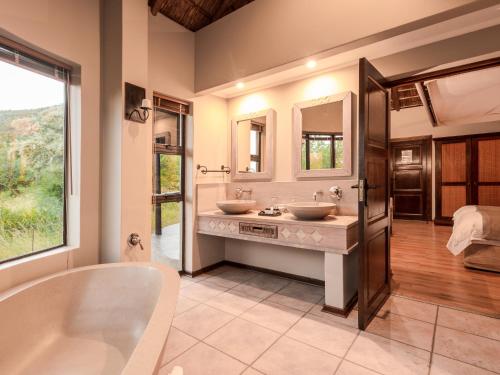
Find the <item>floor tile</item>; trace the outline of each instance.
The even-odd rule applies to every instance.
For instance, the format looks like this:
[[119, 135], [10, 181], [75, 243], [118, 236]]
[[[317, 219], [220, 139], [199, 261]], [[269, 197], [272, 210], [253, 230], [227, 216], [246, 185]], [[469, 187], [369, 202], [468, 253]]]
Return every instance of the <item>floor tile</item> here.
[[248, 369], [244, 371], [242, 375], [262, 375], [262, 373], [250, 367], [248, 368], [246, 368]]
[[183, 275], [180, 279], [180, 288], [183, 288], [190, 285], [194, 284], [195, 282], [192, 278], [184, 276]]
[[183, 370], [185, 375], [236, 375], [242, 373], [246, 366], [242, 363], [203, 343], [199, 343], [186, 352], [169, 363], [160, 370], [160, 375], [168, 375], [174, 366], [180, 366]]
[[303, 314], [302, 312], [285, 306], [265, 301], [251, 308], [241, 315], [241, 318], [245, 319], [270, 329], [279, 333], [283, 333], [289, 329]]
[[172, 324], [173, 326], [190, 335], [199, 339], [203, 339], [234, 318], [234, 315], [223, 312], [206, 305], [201, 304], [175, 317]]
[[233, 281], [238, 283], [242, 283], [247, 281], [251, 279], [256, 276], [261, 275], [262, 274], [254, 271], [241, 268], [236, 268], [232, 267], [221, 274], [219, 276], [225, 279]]
[[282, 304], [306, 312], [312, 308], [314, 304], [318, 303], [324, 296], [324, 288], [308, 284], [297, 282], [291, 282], [290, 284], [269, 297], [269, 301]]
[[355, 328], [358, 328], [358, 311], [353, 309], [349, 314], [348, 317], [344, 317], [332, 314], [332, 313], [322, 311], [323, 307], [323, 304], [317, 304], [308, 312], [311, 314], [322, 317], [332, 322], [336, 322], [345, 325]]
[[230, 280], [229, 280], [223, 277], [223, 274], [219, 274], [208, 278], [203, 281], [204, 284], [212, 284], [221, 286], [229, 289], [234, 287], [240, 283]]
[[434, 353], [432, 360], [430, 375], [494, 375], [494, 373], [486, 370], [475, 367], [471, 365], [448, 358], [435, 354]]
[[434, 324], [427, 323], [422, 321], [395, 314], [389, 313], [383, 316], [383, 318], [375, 317], [368, 326], [366, 331], [375, 334], [391, 339], [399, 341], [431, 352], [434, 332]]
[[475, 366], [497, 372], [500, 372], [500, 341], [490, 339], [466, 333], [443, 327], [437, 325], [434, 347], [434, 352], [441, 355], [474, 365]]
[[203, 302], [220, 294], [228, 289], [228, 288], [213, 284], [207, 284], [203, 281], [190, 285], [180, 290], [180, 294], [191, 299], [201, 302]]
[[268, 375], [303, 375], [308, 374], [321, 375], [325, 374], [332, 375], [341, 360], [336, 357], [319, 350], [286, 337], [282, 337], [254, 363], [253, 367], [262, 372]]
[[353, 363], [344, 360], [339, 367], [335, 375], [379, 375], [375, 372], [370, 370]]
[[181, 295], [179, 295], [177, 301], [175, 315], [178, 315], [190, 309], [199, 304], [199, 302], [188, 298]]
[[446, 327], [486, 337], [493, 339], [500, 340], [500, 319], [493, 318], [477, 314], [470, 313], [444, 307], [440, 307], [439, 310], [437, 324]]
[[427, 375], [430, 358], [430, 353], [424, 350], [420, 349], [392, 340], [365, 332], [361, 332], [348, 352], [346, 358], [347, 360], [355, 363], [383, 374], [391, 375], [395, 374], [402, 375]]
[[379, 316], [383, 316], [388, 313], [392, 313], [415, 319], [434, 324], [436, 319], [437, 310], [437, 306], [435, 305], [393, 295], [389, 297], [377, 315]]
[[203, 341], [227, 354], [247, 364], [251, 364], [254, 361], [268, 348], [277, 340], [280, 335], [275, 332], [257, 325], [253, 323], [237, 318], [212, 334]]
[[287, 279], [265, 274], [259, 274], [251, 279], [235, 287], [234, 290], [250, 295], [261, 298], [266, 298], [284, 287], [291, 282]]
[[206, 304], [221, 310], [235, 315], [239, 315], [250, 308], [254, 306], [261, 301], [261, 299], [253, 296], [247, 295], [237, 292], [233, 290], [228, 290], [228, 291], [218, 295], [207, 301]]
[[332, 322], [326, 319], [310, 314], [300, 319], [286, 334], [288, 336], [302, 342], [322, 350], [340, 357], [344, 356], [358, 334], [358, 330], [339, 323]]
[[194, 345], [198, 342], [196, 339], [180, 331], [174, 327], [171, 326], [161, 363], [162, 366], [181, 354]]

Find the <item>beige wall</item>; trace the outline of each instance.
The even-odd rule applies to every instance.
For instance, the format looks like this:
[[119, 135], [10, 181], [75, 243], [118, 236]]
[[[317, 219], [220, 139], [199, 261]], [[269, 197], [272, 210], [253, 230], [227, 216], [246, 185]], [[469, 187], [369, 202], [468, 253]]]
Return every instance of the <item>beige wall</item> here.
[[0, 266], [0, 291], [26, 281], [71, 267], [97, 263], [99, 255], [99, 165], [100, 153], [99, 149], [100, 137], [99, 127], [100, 103], [100, 35], [99, 0], [71, 1], [62, 0], [28, 1], [13, 2], [8, 0], [0, 0], [0, 33], [65, 60], [75, 66], [75, 84], [72, 90], [72, 101], [77, 102], [74, 106], [72, 120], [74, 143], [74, 171], [75, 193], [70, 199], [70, 244], [77, 248], [70, 252], [58, 251], [48, 252], [39, 256]]
[[[399, 0], [365, 1], [361, 0], [347, 1], [332, 0], [328, 1], [312, 0], [257, 0], [233, 13], [202, 29], [196, 33], [196, 91], [200, 91], [324, 52], [333, 49], [337, 52], [344, 51], [380, 40], [452, 17], [477, 8], [493, 5], [493, 1], [447, 0], [434, 0], [406, 1], [403, 8]], [[464, 8], [459, 7], [466, 4], [470, 4]]]
[[[276, 120], [276, 134], [275, 181], [291, 181], [295, 179], [292, 170], [292, 108], [295, 103], [318, 98], [347, 91], [351, 91], [355, 94], [353, 102], [353, 135], [352, 139], [353, 153], [353, 177], [357, 177], [357, 120], [355, 115], [357, 111], [358, 69], [357, 64], [343, 69], [319, 74], [313, 77], [282, 85], [234, 98], [228, 100], [228, 120], [243, 114], [259, 111], [268, 108], [272, 108], [277, 111]], [[343, 177], [331, 179], [348, 179], [352, 177]], [[228, 144], [230, 144], [230, 134], [228, 133]]]

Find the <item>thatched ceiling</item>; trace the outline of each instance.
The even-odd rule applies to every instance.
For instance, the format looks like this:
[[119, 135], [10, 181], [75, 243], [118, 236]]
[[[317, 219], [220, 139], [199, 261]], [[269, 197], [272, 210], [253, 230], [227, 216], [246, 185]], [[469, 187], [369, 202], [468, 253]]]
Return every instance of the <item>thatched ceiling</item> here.
[[155, 15], [159, 12], [176, 22], [182, 25], [192, 31], [196, 31], [212, 23], [221, 18], [253, 1], [254, 0], [149, 0], [152, 14]]

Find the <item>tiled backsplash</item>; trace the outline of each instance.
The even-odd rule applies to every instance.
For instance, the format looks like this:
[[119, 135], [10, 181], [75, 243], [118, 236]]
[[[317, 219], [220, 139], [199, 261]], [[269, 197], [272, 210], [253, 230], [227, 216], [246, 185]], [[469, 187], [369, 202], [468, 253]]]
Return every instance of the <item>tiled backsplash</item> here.
[[[327, 180], [305, 181], [277, 182], [236, 182], [216, 184], [201, 184], [197, 185], [198, 198], [198, 212], [212, 210], [216, 208], [215, 203], [218, 200], [229, 199], [235, 199], [235, 190], [240, 187], [246, 190], [251, 189], [252, 191], [250, 198], [246, 192], [242, 199], [253, 199], [257, 201], [257, 208], [269, 207], [272, 203], [272, 198], [276, 196], [278, 204], [283, 204], [295, 201], [312, 201], [314, 192], [322, 190], [323, 194], [319, 194], [317, 200], [322, 201], [333, 202], [337, 204], [337, 215], [357, 215], [357, 189], [352, 189], [351, 186], [357, 183], [357, 180], [350, 180]], [[330, 197], [329, 189], [333, 186], [339, 186], [342, 190], [342, 199], [338, 200]]]

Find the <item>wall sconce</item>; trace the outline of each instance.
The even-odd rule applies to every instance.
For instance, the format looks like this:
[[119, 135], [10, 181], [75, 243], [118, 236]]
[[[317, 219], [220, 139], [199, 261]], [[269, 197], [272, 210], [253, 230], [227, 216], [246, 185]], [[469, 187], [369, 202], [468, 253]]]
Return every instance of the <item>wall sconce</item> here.
[[152, 106], [151, 100], [145, 98], [145, 89], [141, 87], [125, 82], [125, 119], [136, 122], [145, 123], [149, 117]]

